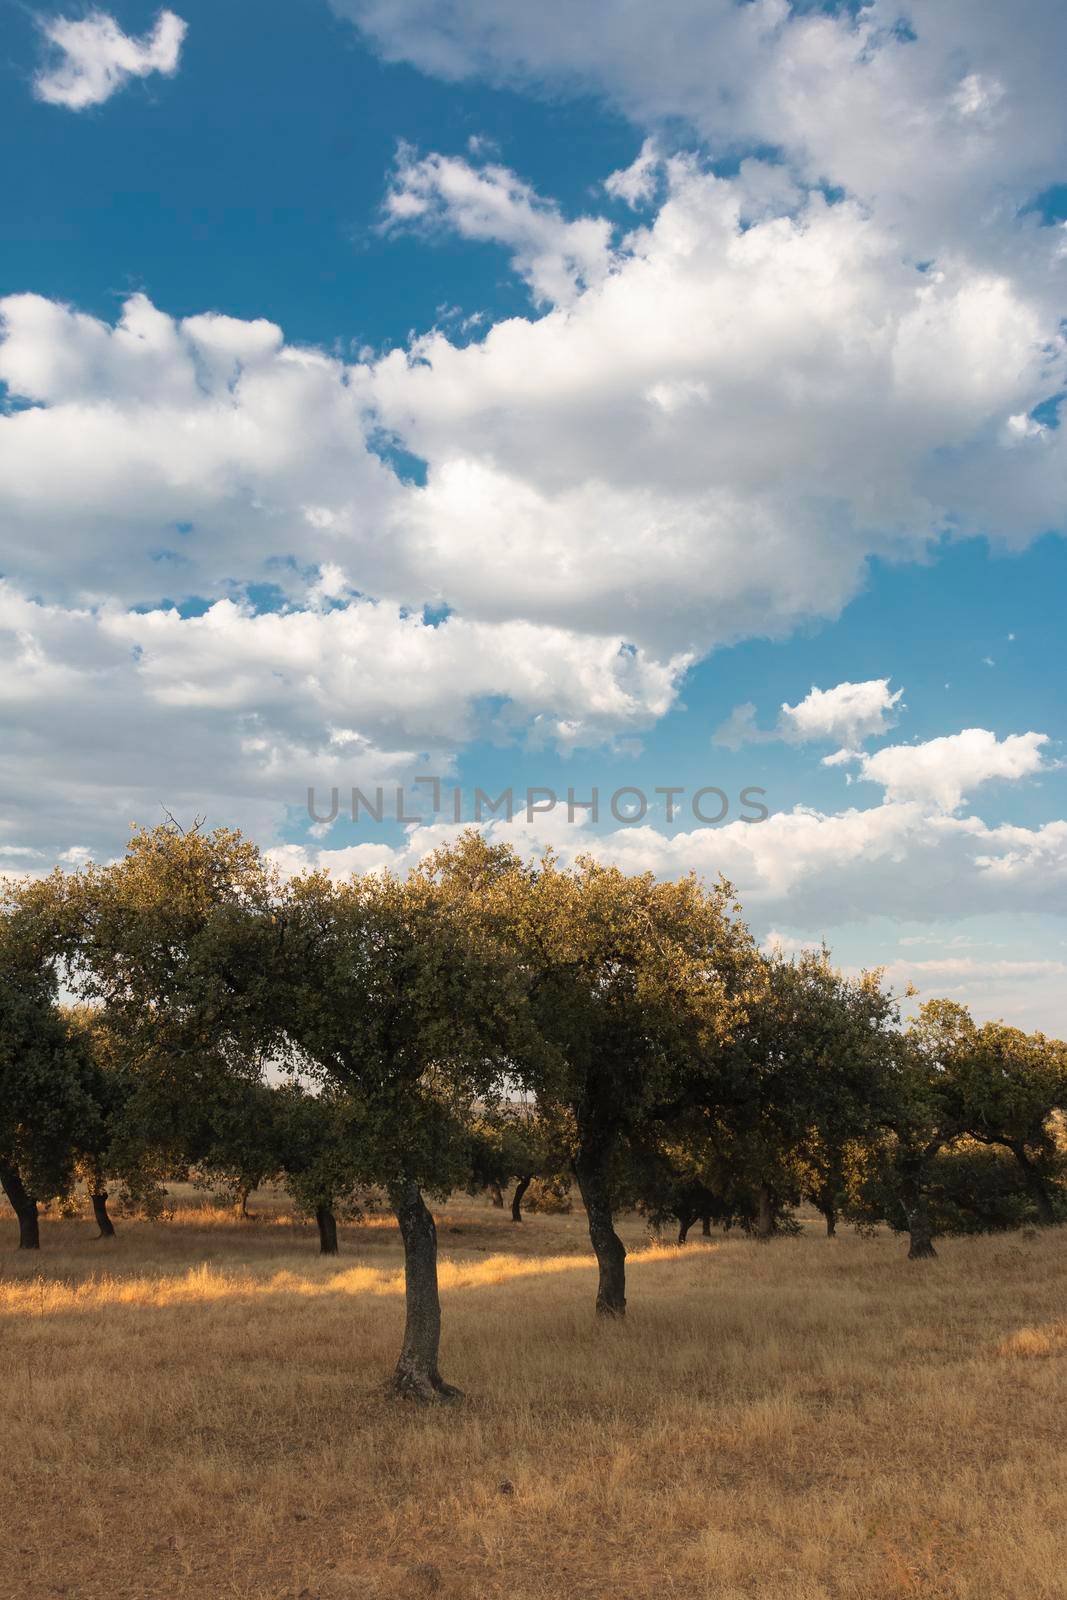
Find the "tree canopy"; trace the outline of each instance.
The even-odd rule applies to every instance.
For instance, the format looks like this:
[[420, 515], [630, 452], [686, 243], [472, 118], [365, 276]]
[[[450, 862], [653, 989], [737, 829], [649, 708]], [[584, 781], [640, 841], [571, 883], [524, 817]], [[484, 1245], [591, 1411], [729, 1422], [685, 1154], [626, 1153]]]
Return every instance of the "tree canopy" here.
[[927, 1001], [907, 1023], [880, 972], [842, 973], [824, 949], [787, 957], [757, 949], [728, 884], [628, 874], [585, 857], [566, 867], [550, 854], [532, 862], [470, 830], [403, 877], [376, 871], [338, 881], [319, 871], [284, 880], [238, 832], [169, 826], [135, 832], [121, 861], [10, 885], [0, 916], [0, 1181], [18, 1216], [23, 1247], [38, 1246], [37, 1203], [84, 1182], [102, 1234], [110, 1234], [109, 1184], [147, 1200], [176, 1168], [230, 1194], [240, 1213], [257, 1185], [276, 1180], [316, 1222], [322, 1251], [337, 1250], [337, 1223], [382, 1197], [398, 1221], [405, 1251], [406, 1321], [392, 1388], [426, 1402], [456, 1397], [439, 1370], [441, 1316], [432, 1200], [459, 1188], [513, 1185], [516, 1222], [529, 1183], [578, 1184], [598, 1265], [597, 1313], [618, 1318], [626, 1311], [625, 1249], [614, 1224], [621, 1208], [638, 1206], [655, 1226], [673, 1214], [683, 1241], [693, 1221], [749, 1229], [765, 1241], [793, 1227], [801, 1200], [817, 1205], [832, 1236], [840, 1219], [906, 1230], [912, 1260], [933, 1256], [935, 1232], [1053, 1222], [1067, 1214], [1063, 1115], [1067, 1094], [1067, 1045], [999, 1023], [978, 1024], [952, 1001]]

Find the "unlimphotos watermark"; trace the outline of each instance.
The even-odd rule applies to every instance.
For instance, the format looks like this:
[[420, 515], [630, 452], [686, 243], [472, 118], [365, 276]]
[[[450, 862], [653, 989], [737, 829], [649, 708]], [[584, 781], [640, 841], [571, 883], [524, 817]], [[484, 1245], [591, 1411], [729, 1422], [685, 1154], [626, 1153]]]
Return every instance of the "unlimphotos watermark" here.
[[[345, 808], [353, 822], [419, 824], [438, 816], [454, 823], [505, 820], [510, 822], [523, 815], [527, 824], [564, 806], [568, 822], [583, 821], [599, 822], [602, 814], [625, 826], [642, 823], [651, 809], [660, 812], [658, 797], [662, 797], [664, 818], [669, 824], [689, 813], [701, 825], [712, 826], [726, 822], [731, 815], [731, 799], [724, 789], [709, 784], [690, 792], [682, 785], [655, 785], [650, 792], [632, 784], [613, 789], [602, 808], [600, 789], [595, 786], [582, 798], [570, 786], [562, 796], [551, 787], [536, 785], [517, 790], [510, 786], [494, 796], [478, 786], [469, 792], [457, 786], [446, 786], [438, 776], [416, 776], [412, 781], [419, 789], [378, 785], [368, 792], [353, 786]], [[768, 819], [769, 809], [761, 802], [767, 791], [759, 786], [747, 786], [738, 791], [736, 820], [754, 824]], [[341, 815], [341, 788], [330, 787], [328, 809], [321, 809], [314, 785], [307, 788], [307, 811], [311, 820], [319, 825], [332, 823]]]

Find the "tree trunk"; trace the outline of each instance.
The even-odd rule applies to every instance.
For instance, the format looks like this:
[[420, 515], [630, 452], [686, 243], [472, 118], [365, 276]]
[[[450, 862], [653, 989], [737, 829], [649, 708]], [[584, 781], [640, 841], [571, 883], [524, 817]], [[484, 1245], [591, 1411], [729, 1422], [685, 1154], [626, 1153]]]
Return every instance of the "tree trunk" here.
[[837, 1209], [831, 1201], [827, 1201], [821, 1204], [819, 1208], [824, 1216], [826, 1228], [826, 1237], [836, 1239]]
[[759, 1242], [768, 1242], [772, 1237], [774, 1230], [774, 1220], [773, 1201], [771, 1191], [765, 1183], [760, 1183], [758, 1191], [758, 1205], [756, 1235]]
[[17, 1169], [4, 1165], [0, 1169], [0, 1184], [17, 1216], [19, 1227], [19, 1249], [40, 1249], [40, 1243], [37, 1201], [27, 1193]]
[[522, 1201], [532, 1181], [532, 1175], [522, 1175], [518, 1181], [512, 1197], [511, 1208], [511, 1218], [514, 1223], [521, 1223], [523, 1219], [521, 1208]]
[[677, 1242], [679, 1246], [684, 1245], [687, 1241], [688, 1232], [694, 1218], [689, 1212], [680, 1212], [678, 1217], [679, 1223], [678, 1237]]
[[587, 1212], [590, 1239], [600, 1268], [596, 1307], [597, 1315], [620, 1317], [625, 1316], [625, 1266], [626, 1248], [613, 1227], [613, 1211], [607, 1169], [609, 1152], [602, 1145], [582, 1149], [575, 1160], [574, 1167], [580, 1193]]
[[338, 1253], [338, 1242], [336, 1218], [332, 1210], [328, 1206], [320, 1205], [316, 1210], [316, 1219], [318, 1227], [320, 1242], [320, 1254], [329, 1255], [334, 1255]]
[[705, 1214], [702, 1219], [702, 1235], [706, 1238], [711, 1236], [711, 1217]]
[[238, 1191], [235, 1208], [238, 1219], [244, 1221], [251, 1220], [250, 1214], [248, 1210], [248, 1202], [254, 1186], [244, 1185]]
[[908, 1152], [902, 1164], [901, 1198], [909, 1230], [910, 1239], [908, 1260], [934, 1259], [937, 1253], [933, 1244], [933, 1230], [924, 1180], [929, 1163], [937, 1153], [938, 1145], [936, 1140], [919, 1152]]
[[908, 1260], [914, 1260], [935, 1258], [937, 1254], [933, 1244], [933, 1231], [925, 1194], [921, 1190], [913, 1196], [913, 1203], [907, 1214], [910, 1238]]
[[1037, 1213], [1038, 1225], [1047, 1226], [1054, 1224], [1055, 1215], [1051, 1197], [1045, 1178], [1036, 1165], [1030, 1160], [1022, 1146], [1013, 1145], [1009, 1147], [1022, 1172], [1028, 1193]]
[[393, 1191], [391, 1197], [404, 1244], [406, 1320], [402, 1348], [392, 1381], [392, 1389], [396, 1395], [426, 1403], [461, 1399], [461, 1391], [444, 1382], [438, 1370], [441, 1318], [437, 1271], [437, 1238], [434, 1220], [424, 1201], [417, 1182], [409, 1181]]
[[100, 1238], [115, 1238], [115, 1229], [108, 1212], [107, 1205], [108, 1195], [106, 1189], [91, 1193], [90, 1197], [95, 1220], [98, 1226]]

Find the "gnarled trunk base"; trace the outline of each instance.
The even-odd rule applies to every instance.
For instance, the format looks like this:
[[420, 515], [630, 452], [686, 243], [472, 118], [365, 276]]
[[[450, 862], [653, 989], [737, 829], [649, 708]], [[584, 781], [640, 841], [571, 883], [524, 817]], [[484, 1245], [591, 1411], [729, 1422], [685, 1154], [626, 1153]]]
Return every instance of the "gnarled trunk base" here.
[[401, 1355], [390, 1383], [390, 1391], [398, 1398], [413, 1400], [421, 1404], [454, 1403], [464, 1398], [463, 1391], [445, 1382], [436, 1368], [428, 1373]]

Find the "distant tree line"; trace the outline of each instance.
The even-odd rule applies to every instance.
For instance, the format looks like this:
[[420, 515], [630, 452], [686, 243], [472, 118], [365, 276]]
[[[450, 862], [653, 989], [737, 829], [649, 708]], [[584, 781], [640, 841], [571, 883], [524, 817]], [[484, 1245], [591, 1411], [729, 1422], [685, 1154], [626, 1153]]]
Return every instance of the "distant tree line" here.
[[406, 1322], [393, 1388], [426, 1402], [457, 1393], [441, 1376], [436, 1228], [426, 1197], [486, 1188], [521, 1221], [525, 1197], [561, 1205], [572, 1179], [582, 1199], [599, 1271], [596, 1312], [619, 1318], [626, 1310], [626, 1250], [614, 1227], [620, 1210], [638, 1208], [653, 1228], [740, 1227], [764, 1242], [796, 1228], [795, 1207], [810, 1201], [832, 1237], [841, 1221], [907, 1233], [911, 1260], [934, 1256], [935, 1234], [1055, 1223], [1067, 1216], [1063, 1115], [1067, 1100], [1067, 1045], [994, 1022], [978, 1026], [962, 1006], [934, 1000], [906, 1024], [879, 971], [845, 976], [822, 950], [789, 958], [757, 949], [727, 883], [660, 882], [583, 859], [566, 868], [549, 854], [533, 864], [469, 831], [402, 879], [382, 872], [339, 882], [318, 871], [284, 881], [240, 833], [168, 826], [135, 833], [121, 862], [9, 884], [0, 922], [0, 1183], [17, 1216], [21, 1247], [38, 1247], [38, 1204], [84, 1184], [102, 1235], [114, 1233], [107, 1200], [115, 1190], [152, 1210], [177, 1172], [227, 1194], [240, 1214], [256, 1187], [280, 1183], [317, 1223], [322, 1252], [337, 1250], [337, 1224], [382, 1197], [398, 1220], [406, 1263]]

